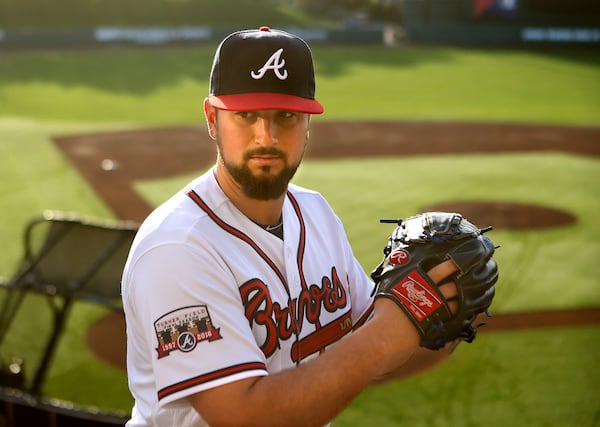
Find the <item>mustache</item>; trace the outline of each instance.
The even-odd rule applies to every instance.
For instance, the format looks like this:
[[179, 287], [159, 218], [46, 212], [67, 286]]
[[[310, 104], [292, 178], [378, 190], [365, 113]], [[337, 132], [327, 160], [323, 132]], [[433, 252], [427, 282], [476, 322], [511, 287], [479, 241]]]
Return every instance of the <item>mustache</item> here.
[[286, 154], [282, 151], [275, 147], [259, 147], [245, 152], [244, 157], [245, 160], [249, 160], [251, 157], [263, 155], [279, 157], [285, 159], [287, 158]]

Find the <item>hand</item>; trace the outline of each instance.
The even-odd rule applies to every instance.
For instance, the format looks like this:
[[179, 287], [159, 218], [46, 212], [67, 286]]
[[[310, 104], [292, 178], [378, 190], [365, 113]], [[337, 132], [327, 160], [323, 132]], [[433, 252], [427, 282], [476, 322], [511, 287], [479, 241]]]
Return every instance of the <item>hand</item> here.
[[[428, 276], [436, 283], [438, 284], [459, 270], [452, 260], [445, 260], [435, 266], [427, 272]], [[457, 289], [456, 285], [453, 281], [449, 281], [438, 286], [445, 299], [447, 300], [457, 297]], [[455, 300], [450, 300], [448, 305], [452, 314], [456, 314], [458, 310], [458, 302]]]
[[[387, 298], [376, 299], [376, 313], [388, 317], [390, 321], [389, 326], [383, 326], [388, 330], [394, 331], [393, 335], [387, 337], [392, 343], [395, 337], [397, 343], [391, 345], [402, 347], [408, 341], [414, 342], [417, 351], [419, 346], [420, 337], [417, 329], [402, 310], [391, 300]], [[380, 382], [389, 380], [395, 377], [395, 373], [398, 369], [406, 364], [413, 354], [413, 351], [402, 351], [395, 354], [387, 360], [387, 363], [383, 365], [380, 372], [373, 381]], [[428, 275], [434, 282], [439, 283], [459, 270], [451, 260], [446, 260], [436, 265], [427, 272]], [[457, 296], [457, 289], [456, 285], [452, 280], [438, 286], [442, 294], [447, 300]], [[447, 303], [453, 315], [457, 313], [458, 307], [458, 303], [455, 299]]]
[[[439, 284], [459, 270], [452, 260], [445, 260], [427, 271], [428, 276], [438, 285], [443, 296], [448, 300], [457, 296], [457, 289], [456, 284], [452, 281], [448, 281], [440, 285]], [[399, 309], [397, 304], [387, 298], [381, 298], [376, 300], [376, 312], [392, 319], [397, 318], [391, 322], [395, 326], [390, 329], [397, 331], [403, 329], [401, 324], [413, 325], [412, 329], [416, 332], [417, 330], [404, 313]], [[451, 300], [447, 304], [454, 315], [458, 309], [458, 302], [455, 300]], [[399, 313], [402, 313], [402, 320], [397, 319]]]
[[404, 221], [398, 220], [398, 225], [389, 238], [384, 250], [384, 259], [373, 271], [371, 276], [376, 285], [375, 299], [387, 298], [395, 302], [413, 323], [421, 336], [421, 346], [436, 351], [447, 344], [462, 341], [469, 343], [474, 340], [479, 325], [473, 324], [478, 313], [487, 313], [495, 293], [494, 286], [498, 278], [497, 265], [493, 257], [496, 247], [488, 237], [483, 234], [492, 228], [480, 229], [456, 213], [429, 212], [411, 217]]

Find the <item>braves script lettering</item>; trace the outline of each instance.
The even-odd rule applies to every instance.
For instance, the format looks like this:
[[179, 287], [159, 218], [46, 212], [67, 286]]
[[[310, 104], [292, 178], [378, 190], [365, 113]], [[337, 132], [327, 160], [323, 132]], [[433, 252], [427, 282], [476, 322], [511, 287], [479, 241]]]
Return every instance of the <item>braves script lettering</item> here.
[[[266, 329], [265, 340], [260, 347], [266, 357], [270, 357], [280, 346], [280, 341], [288, 340], [298, 331], [302, 330], [302, 325], [305, 320], [314, 325], [317, 329], [321, 328], [320, 317], [323, 310], [332, 313], [347, 306], [346, 293], [338, 276], [336, 269], [332, 267], [331, 278], [324, 276], [321, 281], [321, 286], [314, 284], [303, 287], [298, 298], [288, 301], [287, 306], [282, 306], [277, 302], [273, 302], [270, 296], [267, 285], [259, 279], [253, 279], [243, 284], [240, 288], [240, 293], [245, 309], [245, 314], [250, 323], [251, 327], [262, 327]], [[334, 341], [322, 343], [324, 347]]]
[[268, 70], [273, 70], [276, 76], [281, 80], [286, 80], [288, 76], [288, 71], [284, 67], [286, 62], [281, 56], [283, 52], [283, 48], [276, 51], [258, 71], [252, 71], [250, 76], [256, 80], [262, 79], [265, 75]]

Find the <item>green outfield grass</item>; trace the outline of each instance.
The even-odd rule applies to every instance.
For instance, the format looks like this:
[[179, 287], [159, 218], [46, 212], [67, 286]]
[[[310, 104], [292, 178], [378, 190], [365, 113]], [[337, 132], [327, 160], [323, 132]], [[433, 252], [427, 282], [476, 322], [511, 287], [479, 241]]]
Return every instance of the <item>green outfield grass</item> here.
[[[553, 51], [541, 52], [498, 50], [491, 52], [450, 48], [417, 48], [335, 47], [317, 46], [313, 48], [318, 76], [317, 96], [326, 107], [326, 116], [314, 119], [431, 120], [465, 120], [592, 125], [600, 122], [600, 61], [594, 51]], [[67, 120], [88, 122], [183, 123], [203, 121], [202, 101], [208, 90], [208, 74], [212, 61], [213, 47], [162, 49], [109, 49], [97, 51], [53, 52], [22, 52], [4, 56], [0, 62], [0, 115], [26, 117], [43, 120]]]
[[598, 425], [598, 393], [595, 374], [600, 345], [593, 338], [598, 336], [599, 327], [583, 327], [487, 334], [481, 333], [472, 345], [460, 344], [451, 358], [428, 373], [402, 381], [368, 389], [332, 424], [336, 427], [365, 426], [392, 427], [404, 426], [419, 427], [501, 427], [512, 426], [543, 427], [590, 427]]
[[[356, 253], [367, 271], [377, 262], [390, 228], [377, 222], [380, 217], [406, 216], [418, 212], [422, 206], [461, 198], [534, 203], [570, 211], [580, 218], [576, 225], [545, 231], [495, 230], [491, 236], [503, 248], [497, 252], [502, 274], [494, 309], [499, 313], [526, 310], [600, 306], [598, 254], [600, 164], [597, 158], [549, 152], [524, 154], [419, 156], [408, 158], [306, 160], [294, 182], [322, 191], [343, 220]], [[213, 48], [176, 48], [172, 49], [112, 49], [70, 52], [21, 52], [0, 57], [0, 236], [4, 246], [0, 260], [0, 277], [11, 273], [20, 255], [22, 227], [29, 218], [47, 208], [73, 211], [97, 217], [113, 216], [52, 143], [52, 136], [130, 128], [203, 123], [202, 102], [208, 87], [207, 75]], [[439, 120], [517, 122], [600, 126], [600, 62], [594, 52], [549, 52], [464, 50], [451, 48], [336, 48], [320, 46], [314, 48], [318, 77], [318, 96], [326, 106], [326, 115], [315, 120]], [[592, 378], [597, 377], [600, 329], [595, 327], [481, 334], [473, 345], [461, 345], [451, 359], [427, 374], [365, 391], [333, 426], [393, 425], [428, 426], [599, 426], [600, 393]], [[83, 340], [86, 327], [104, 313], [99, 309], [82, 303], [76, 307], [47, 382], [46, 394], [111, 409], [128, 410], [131, 404], [123, 374], [93, 358]], [[30, 343], [45, 332], [36, 319], [45, 316], [42, 305], [33, 298], [21, 318], [21, 325], [32, 324], [25, 336], [11, 336], [8, 348], [34, 362], [36, 350]], [[190, 175], [135, 184], [153, 204], [158, 204], [189, 179]], [[397, 179], [408, 184], [399, 187]]]
[[[426, 205], [461, 200], [481, 200], [529, 203], [567, 211], [577, 216], [578, 224], [549, 230], [495, 230], [490, 235], [501, 247], [496, 256], [500, 264], [510, 266], [502, 271], [502, 285], [498, 289], [494, 305], [499, 313], [580, 307], [600, 307], [600, 291], [597, 286], [600, 269], [596, 258], [600, 251], [600, 227], [594, 227], [600, 207], [595, 188], [600, 182], [597, 159], [558, 153], [467, 155], [450, 155], [435, 157], [403, 158], [319, 160], [305, 160], [293, 182], [309, 188], [318, 188], [342, 218], [357, 257], [367, 272], [381, 261], [382, 250], [394, 226], [379, 224], [379, 218], [404, 218], [422, 211]], [[188, 175], [159, 181], [147, 181], [136, 186], [138, 192], [155, 205], [164, 200], [164, 195], [175, 193], [194, 176]], [[392, 177], [403, 171], [406, 183], [391, 191], [381, 184], [382, 177]], [[574, 252], [583, 243], [589, 250], [564, 264], [565, 254]], [[441, 183], [448, 190], [441, 194], [435, 190]], [[559, 200], [555, 194], [565, 194]], [[523, 293], [524, 282], [528, 286]]]

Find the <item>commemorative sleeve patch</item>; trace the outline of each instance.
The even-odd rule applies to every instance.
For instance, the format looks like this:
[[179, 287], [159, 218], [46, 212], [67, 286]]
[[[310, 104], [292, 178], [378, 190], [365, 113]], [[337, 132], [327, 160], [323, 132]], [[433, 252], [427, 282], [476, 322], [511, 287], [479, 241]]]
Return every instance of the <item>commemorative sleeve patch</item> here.
[[209, 342], [221, 339], [220, 329], [214, 326], [211, 319], [206, 305], [198, 305], [184, 307], [170, 312], [162, 316], [154, 323], [154, 327], [158, 343], [157, 351], [159, 359], [168, 355], [173, 351], [190, 352], [195, 349], [198, 343], [205, 341]]

